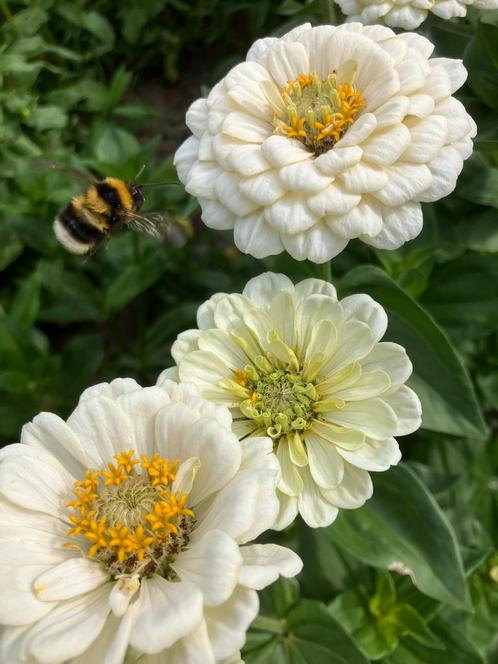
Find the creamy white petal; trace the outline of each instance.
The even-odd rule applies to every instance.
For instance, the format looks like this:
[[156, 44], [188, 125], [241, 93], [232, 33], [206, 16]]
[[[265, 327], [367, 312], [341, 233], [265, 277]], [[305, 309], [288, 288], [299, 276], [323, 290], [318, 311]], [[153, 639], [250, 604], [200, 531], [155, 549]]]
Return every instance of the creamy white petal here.
[[105, 396], [85, 400], [80, 403], [67, 420], [67, 424], [71, 427], [85, 447], [94, 448], [101, 458], [101, 467], [106, 466], [109, 461], [124, 448], [137, 452], [135, 436], [131, 420], [121, 407], [113, 400]]
[[209, 608], [205, 611], [205, 615], [209, 638], [217, 661], [230, 657], [242, 648], [245, 642], [247, 629], [258, 613], [259, 605], [258, 597], [255, 591], [238, 586], [235, 592], [229, 600], [220, 606]]
[[309, 470], [314, 481], [321, 489], [329, 489], [337, 486], [342, 482], [344, 474], [344, 464], [341, 457], [337, 452], [334, 445], [329, 441], [322, 438], [311, 429], [305, 436], [309, 462]]
[[69, 559], [38, 576], [33, 585], [33, 591], [38, 599], [49, 602], [66, 600], [74, 598], [89, 592], [104, 584], [108, 580], [109, 575], [101, 564], [94, 561], [79, 557]]
[[392, 407], [386, 403], [387, 399], [392, 400], [392, 394], [382, 399], [378, 398], [360, 401], [350, 402], [346, 403], [342, 409], [325, 413], [324, 418], [328, 421], [334, 424], [338, 424], [346, 427], [355, 428], [369, 436], [377, 438], [385, 438], [396, 434], [400, 425], [400, 421], [394, 409], [395, 406], [394, 402]]
[[399, 389], [392, 393], [387, 395], [383, 395], [382, 399], [393, 409], [396, 415], [397, 423], [396, 430], [392, 433], [395, 435], [406, 435], [414, 432], [420, 427], [422, 411], [420, 401], [415, 392], [405, 385], [402, 385]]
[[275, 544], [256, 544], [241, 548], [243, 563], [239, 576], [239, 583], [244, 586], [257, 590], [261, 590], [277, 580], [280, 575], [288, 578], [296, 576], [302, 570], [303, 564], [299, 556], [289, 549]]
[[369, 244], [375, 247], [385, 249], [397, 249], [406, 242], [418, 236], [422, 229], [423, 225], [423, 216], [420, 204], [410, 202], [398, 207], [391, 207], [383, 206], [382, 211], [384, 223], [380, 232], [375, 237], [365, 236], [362, 239]]
[[[129, 418], [133, 429], [136, 446], [139, 455], [144, 454], [150, 456], [154, 453], [155, 433], [154, 421], [157, 413], [170, 402], [170, 398], [165, 390], [158, 387], [154, 386], [144, 388], [139, 391], [120, 396], [116, 401]], [[121, 441], [122, 448], [129, 449], [126, 440]]]
[[395, 465], [401, 460], [401, 454], [398, 443], [393, 436], [385, 439], [381, 439], [367, 438], [364, 444], [359, 448], [355, 450], [348, 450], [341, 448], [337, 448], [340, 455], [350, 464], [358, 468], [369, 471], [386, 471], [391, 465]]
[[307, 525], [313, 528], [325, 527], [331, 524], [337, 516], [338, 510], [335, 506], [328, 502], [313, 480], [307, 467], [301, 470], [304, 486], [304, 490], [298, 499], [298, 504], [299, 512]]
[[373, 490], [373, 486], [369, 473], [346, 463], [343, 480], [339, 486], [322, 492], [328, 501], [337, 507], [345, 509], [355, 509], [360, 507], [372, 496]]
[[85, 468], [96, 462], [98, 458], [91, 450], [86, 450], [81, 442], [69, 426], [59, 417], [52, 413], [40, 413], [29, 423], [23, 426], [21, 436], [21, 442], [32, 447], [45, 450], [52, 454], [74, 477], [83, 473]]
[[201, 590], [190, 582], [185, 581], [175, 582], [170, 582], [154, 574], [152, 578], [144, 578], [141, 584], [140, 593], [136, 601], [135, 621], [132, 628], [130, 639], [131, 645], [139, 651], [145, 653], [154, 654], [172, 646], [175, 642], [184, 637], [192, 631], [201, 623], [203, 616], [203, 602]]
[[42, 663], [62, 662], [81, 655], [98, 636], [103, 628], [110, 611], [108, 600], [111, 584], [106, 585], [80, 597], [63, 603], [58, 606], [34, 626], [30, 632], [28, 640], [28, 651]]
[[183, 461], [195, 457], [200, 458], [201, 466], [196, 476], [194, 485], [189, 496], [190, 504], [195, 505], [209, 495], [218, 490], [232, 478], [240, 464], [241, 454], [239, 445], [236, 437], [231, 431], [222, 429], [218, 423], [204, 419], [192, 422], [192, 410], [183, 404], [171, 404], [163, 409], [158, 415], [155, 422], [155, 432], [157, 448], [165, 458]]
[[189, 581], [201, 589], [205, 606], [215, 606], [227, 601], [235, 589], [243, 562], [239, 547], [231, 537], [222, 531], [212, 530], [201, 537], [197, 537], [195, 532], [193, 533], [192, 544], [187, 550], [180, 553], [172, 565], [181, 580]]

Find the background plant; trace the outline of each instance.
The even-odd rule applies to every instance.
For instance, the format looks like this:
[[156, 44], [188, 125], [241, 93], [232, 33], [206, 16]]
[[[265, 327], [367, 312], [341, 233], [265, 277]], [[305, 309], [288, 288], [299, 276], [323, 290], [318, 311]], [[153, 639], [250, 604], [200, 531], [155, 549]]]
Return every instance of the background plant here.
[[[178, 332], [193, 325], [196, 307], [214, 291], [240, 291], [247, 279], [265, 269], [281, 270], [296, 280], [317, 273], [316, 266], [295, 262], [285, 255], [259, 262], [236, 251], [229, 236], [199, 226], [197, 205], [177, 186], [156, 189], [147, 204], [192, 224], [193, 238], [180, 250], [125, 232], [89, 261], [66, 255], [51, 235], [51, 223], [57, 211], [80, 186], [66, 174], [35, 167], [40, 158], [53, 159], [104, 174], [130, 178], [147, 162], [147, 180], [175, 180], [171, 155], [185, 134], [184, 109], [241, 58], [255, 37], [284, 31], [304, 20], [323, 21], [341, 13], [329, 2], [253, 0], [150, 0], [117, 5], [109, 0], [69, 2], [0, 0], [0, 214], [0, 436], [4, 443], [16, 441], [21, 425], [42, 409], [67, 415], [84, 386], [120, 375], [129, 375], [148, 385], [171, 360], [168, 348]], [[280, 582], [265, 593], [260, 617], [250, 634], [244, 656], [247, 663], [327, 662], [406, 664], [449, 661], [471, 663], [496, 661], [498, 608], [498, 370], [498, 132], [494, 115], [498, 107], [498, 14], [471, 12], [466, 19], [443, 22], [431, 16], [419, 31], [435, 42], [438, 55], [464, 58], [470, 77], [459, 95], [479, 127], [474, 156], [468, 160], [453, 196], [424, 208], [424, 233], [398, 251], [381, 252], [353, 242], [332, 264], [341, 297], [352, 292], [368, 292], [385, 306], [390, 317], [389, 338], [405, 346], [416, 367], [411, 383], [424, 402], [423, 430], [403, 441], [404, 462], [399, 468], [375, 477], [374, 498], [361, 510], [343, 513], [332, 527], [312, 532], [299, 523], [277, 539], [301, 552], [306, 567], [298, 582]]]

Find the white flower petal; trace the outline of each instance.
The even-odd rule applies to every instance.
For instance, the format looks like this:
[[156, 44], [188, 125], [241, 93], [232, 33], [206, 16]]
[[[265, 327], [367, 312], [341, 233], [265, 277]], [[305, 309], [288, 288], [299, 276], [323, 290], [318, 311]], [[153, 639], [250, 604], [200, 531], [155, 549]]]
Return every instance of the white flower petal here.
[[264, 309], [269, 309], [271, 300], [281, 291], [294, 292], [294, 287], [290, 279], [286, 276], [282, 274], [278, 274], [271, 272], [266, 272], [249, 280], [243, 290], [243, 294], [258, 306]]
[[367, 371], [372, 371], [381, 370], [387, 372], [391, 380], [391, 392], [407, 381], [413, 370], [412, 364], [404, 348], [396, 343], [388, 342], [383, 342], [375, 345], [370, 354], [361, 361], [362, 368]]
[[223, 132], [227, 135], [237, 139], [248, 143], [261, 144], [272, 132], [272, 128], [270, 124], [247, 113], [236, 111], [228, 114], [223, 122]]
[[279, 507], [275, 491], [278, 474], [275, 470], [258, 470], [241, 471], [225, 488], [221, 490], [203, 513], [199, 508], [196, 512], [199, 522], [196, 531], [199, 537], [210, 530], [221, 530], [229, 535], [239, 543], [244, 543], [253, 539], [272, 526], [277, 516]]
[[[143, 454], [149, 456], [153, 455], [155, 438], [154, 420], [157, 413], [166, 405], [171, 401], [165, 390], [158, 387], [154, 386], [145, 388], [139, 391], [120, 396], [116, 401], [129, 418], [134, 432], [134, 438], [136, 442], [136, 448], [140, 457]], [[122, 441], [122, 448], [129, 449], [127, 446], [127, 441]]]
[[374, 164], [370, 164], [362, 162], [342, 173], [340, 177], [347, 192], [354, 194], [360, 194], [378, 191], [387, 185], [388, 180], [388, 176], [384, 169]]
[[408, 147], [410, 144], [411, 137], [410, 132], [404, 124], [392, 125], [384, 130], [375, 132], [362, 146], [365, 159], [371, 163], [383, 166], [389, 166], [396, 162]]
[[290, 255], [297, 260], [301, 260], [308, 259], [318, 264], [321, 264], [330, 260], [341, 252], [347, 244], [347, 240], [331, 231], [325, 224], [320, 224], [315, 226], [306, 233], [297, 233], [290, 235], [283, 235], [282, 239], [284, 246]]
[[246, 639], [246, 633], [250, 625], [258, 613], [259, 605], [258, 595], [255, 591], [238, 586], [235, 592], [228, 601], [219, 606], [206, 609], [205, 615], [209, 638], [217, 661], [230, 657], [242, 648]]
[[362, 239], [369, 244], [375, 247], [383, 249], [397, 249], [406, 242], [418, 236], [422, 229], [423, 225], [423, 216], [421, 208], [418, 203], [407, 203], [398, 207], [392, 207], [383, 206], [382, 211], [384, 222], [380, 233], [373, 237], [368, 237], [364, 236]]
[[222, 531], [211, 530], [202, 537], [197, 537], [194, 531], [191, 544], [187, 550], [180, 553], [171, 566], [181, 579], [189, 581], [201, 589], [205, 606], [216, 606], [228, 600], [235, 588], [243, 562], [239, 547], [231, 537]]
[[[42, 449], [37, 449], [26, 445], [16, 444], [4, 448], [0, 453], [0, 494], [17, 505], [29, 509], [46, 513], [56, 517], [60, 516], [60, 510], [69, 497], [72, 484], [74, 480], [54, 457]], [[43, 474], [39, 471], [43, 467]]]
[[289, 549], [273, 544], [254, 544], [256, 545], [245, 546], [241, 548], [243, 563], [239, 577], [239, 583], [244, 586], [257, 590], [261, 590], [277, 580], [280, 575], [289, 578], [296, 576], [302, 570], [303, 564], [299, 556]]
[[95, 448], [101, 459], [102, 466], [106, 466], [113, 456], [124, 450], [133, 450], [137, 453], [136, 441], [131, 420], [122, 408], [113, 400], [105, 396], [85, 400], [79, 404], [67, 420], [68, 424], [78, 436], [82, 443], [90, 449]]
[[[383, 395], [382, 399], [392, 408], [396, 415], [397, 421], [397, 426], [392, 435], [406, 435], [414, 432], [420, 427], [422, 411], [420, 401], [415, 392], [403, 384], [397, 391], [387, 395]], [[385, 437], [379, 435], [375, 437]]]
[[326, 187], [332, 182], [332, 178], [321, 173], [316, 167], [315, 162], [309, 161], [305, 161], [289, 165], [282, 168], [278, 171], [278, 176], [286, 188], [294, 192], [313, 193], [320, 191]]
[[387, 329], [388, 320], [384, 308], [369, 296], [365, 294], [356, 294], [345, 298], [341, 302], [345, 316], [345, 318], [362, 322], [369, 326], [374, 338], [375, 342], [379, 341], [384, 335]]
[[48, 664], [55, 661], [63, 662], [81, 655], [97, 637], [103, 628], [110, 611], [108, 600], [111, 584], [105, 585], [83, 596], [63, 603], [55, 608], [35, 625], [30, 632], [28, 642], [28, 650], [38, 661]]
[[345, 470], [343, 480], [339, 486], [322, 492], [328, 501], [337, 507], [345, 509], [355, 509], [361, 507], [372, 495], [373, 491], [373, 487], [370, 475], [366, 471], [356, 468], [349, 464], [345, 464]]
[[320, 488], [325, 489], [329, 489], [338, 486], [342, 481], [344, 474], [344, 464], [341, 457], [336, 450], [332, 443], [318, 435], [317, 436], [312, 429], [305, 434], [306, 446], [308, 454], [310, 472], [313, 479]]
[[[349, 212], [360, 202], [361, 197], [355, 193], [345, 191], [343, 187], [333, 183], [320, 192], [309, 197], [307, 201], [307, 205], [319, 218], [328, 215], [341, 215]], [[352, 168], [357, 168], [359, 165]]]
[[317, 217], [299, 194], [293, 193], [288, 193], [269, 207], [265, 209], [265, 219], [271, 226], [282, 233], [293, 234], [310, 229], [313, 226], [319, 221]]
[[312, 155], [299, 141], [281, 136], [273, 134], [265, 140], [261, 147], [262, 152], [264, 156], [274, 167], [279, 168], [291, 164], [307, 160], [312, 159]]
[[269, 171], [241, 180], [239, 185], [241, 193], [252, 202], [253, 210], [260, 206], [267, 206], [271, 205], [280, 199], [287, 192], [287, 188], [281, 181], [276, 171]]
[[189, 179], [191, 171], [195, 164], [197, 159], [199, 146], [199, 139], [194, 136], [191, 136], [183, 142], [174, 155], [174, 162], [180, 181], [185, 185]]
[[326, 175], [333, 176], [339, 174], [358, 163], [362, 156], [362, 149], [357, 146], [339, 148], [335, 145], [334, 149], [328, 151], [317, 157], [314, 163], [318, 169]]
[[141, 584], [140, 593], [136, 601], [135, 621], [132, 628], [130, 641], [132, 646], [141, 652], [152, 654], [157, 653], [170, 647], [177, 641], [191, 632], [201, 623], [203, 616], [203, 603], [201, 591], [193, 584], [186, 581], [170, 582], [154, 574], [152, 578], [144, 578]]
[[190, 106], [186, 114], [186, 123], [188, 127], [196, 137], [200, 138], [206, 129], [207, 125], [206, 119], [207, 117], [207, 105], [205, 99], [201, 98], [194, 101]]
[[385, 439], [366, 438], [365, 442], [360, 448], [353, 450], [347, 450], [342, 448], [338, 448], [339, 454], [350, 464], [358, 468], [369, 471], [383, 471], [388, 470], [390, 466], [395, 465], [401, 460], [401, 454], [398, 443], [393, 436]]
[[98, 455], [92, 454], [92, 450], [86, 450], [71, 428], [59, 417], [52, 413], [40, 413], [29, 423], [23, 426], [21, 437], [21, 442], [34, 448], [45, 450], [51, 454], [74, 476], [78, 476], [84, 473], [85, 468], [94, 464], [98, 459]]
[[89, 592], [104, 584], [109, 579], [109, 574], [101, 564], [84, 558], [71, 558], [43, 573], [37, 577], [33, 585], [33, 590], [38, 599], [49, 602], [71, 599]]
[[[231, 173], [224, 172], [217, 179], [214, 186], [214, 190], [218, 201], [233, 214], [237, 216], [249, 214], [258, 208], [258, 203], [243, 194], [241, 183], [238, 177]], [[265, 178], [265, 173], [261, 176], [254, 176], [257, 178], [261, 177]]]
[[342, 409], [324, 413], [324, 419], [329, 422], [350, 428], [357, 429], [369, 436], [377, 438], [385, 438], [396, 434], [400, 424], [397, 412], [392, 409], [398, 405], [394, 403], [392, 407], [386, 403], [387, 399], [392, 400], [392, 394], [381, 399], [377, 398], [346, 403]]
[[216, 201], [200, 198], [199, 200], [202, 210], [202, 219], [208, 227], [218, 230], [225, 230], [233, 228], [234, 226], [235, 215], [228, 208]]
[[398, 206], [418, 198], [416, 197], [430, 187], [432, 180], [431, 172], [426, 164], [415, 164], [407, 162], [396, 162], [398, 163], [390, 167], [386, 167], [389, 177], [389, 183], [382, 189], [374, 193], [374, 196], [387, 207]]
[[379, 202], [371, 196], [366, 195], [361, 198], [360, 203], [348, 213], [338, 216], [331, 215], [326, 217], [328, 227], [336, 234], [346, 239], [351, 239], [366, 235], [370, 237], [378, 235], [382, 228], [383, 223], [382, 214], [382, 208]]
[[269, 50], [267, 58], [267, 65], [268, 69], [279, 88], [284, 88], [289, 82], [297, 78], [301, 73], [310, 71], [309, 61], [307, 52], [303, 45], [295, 42], [290, 44], [280, 41]]
[[185, 405], [180, 403], [167, 405], [158, 415], [155, 421], [155, 432], [157, 448], [165, 458], [182, 461], [195, 457], [200, 458], [201, 466], [196, 476], [194, 485], [189, 495], [189, 504], [195, 505], [209, 495], [217, 491], [232, 478], [240, 464], [241, 454], [239, 445], [236, 437], [231, 431], [222, 429], [218, 422], [210, 421], [203, 418], [193, 422], [192, 410]]
[[308, 468], [302, 468], [301, 473], [303, 478], [304, 488], [303, 492], [298, 499], [298, 504], [299, 512], [306, 524], [312, 528], [327, 527], [337, 518], [338, 510], [335, 506], [328, 502], [313, 480]]
[[402, 160], [416, 163], [424, 164], [437, 156], [446, 142], [448, 130], [448, 125], [445, 118], [440, 115], [433, 115], [429, 117], [421, 120], [416, 124], [410, 128], [411, 140], [409, 147], [403, 152]]

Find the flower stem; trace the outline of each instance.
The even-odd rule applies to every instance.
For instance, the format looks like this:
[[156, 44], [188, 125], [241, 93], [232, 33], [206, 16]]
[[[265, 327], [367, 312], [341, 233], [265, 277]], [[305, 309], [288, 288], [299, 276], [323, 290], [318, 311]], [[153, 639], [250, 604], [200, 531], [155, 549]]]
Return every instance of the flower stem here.
[[320, 265], [319, 266], [319, 270], [320, 278], [324, 280], [324, 281], [331, 282], [332, 278], [331, 264], [329, 260], [327, 262]]
[[251, 627], [279, 635], [284, 635], [287, 631], [287, 626], [284, 620], [277, 619], [264, 616], [257, 616], [253, 622]]
[[322, 0], [322, 14], [323, 22], [330, 24], [335, 25], [337, 20], [334, 0]]

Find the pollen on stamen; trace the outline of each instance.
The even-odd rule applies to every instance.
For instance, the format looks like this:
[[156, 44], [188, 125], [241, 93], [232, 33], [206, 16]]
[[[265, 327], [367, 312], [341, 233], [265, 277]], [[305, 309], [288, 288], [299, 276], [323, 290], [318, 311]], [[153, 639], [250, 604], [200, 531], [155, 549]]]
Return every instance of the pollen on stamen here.
[[143, 455], [141, 461], [136, 458], [133, 451], [123, 451], [116, 455], [113, 462], [109, 462], [106, 469], [99, 471], [88, 469], [85, 474], [85, 478], [74, 483], [75, 498], [66, 504], [70, 509], [68, 520], [71, 526], [66, 533], [69, 538], [77, 538], [77, 543], [71, 542], [66, 545], [100, 562], [116, 577], [120, 575], [160, 573], [167, 578], [174, 575], [170, 565], [175, 555], [188, 545], [190, 533], [195, 524], [195, 514], [188, 504], [188, 494], [172, 491], [179, 464], [177, 460], [171, 461], [161, 457], [156, 453], [150, 457]]
[[[311, 151], [317, 155], [321, 154], [329, 150], [339, 141], [356, 119], [361, 109], [366, 103], [364, 98], [353, 82], [356, 71], [356, 62], [348, 61], [336, 71], [331, 72], [326, 79], [320, 79], [316, 73], [301, 74], [293, 81], [288, 81], [288, 85], [282, 89], [281, 93], [286, 112], [279, 112], [274, 118], [275, 133], [300, 141]], [[349, 77], [350, 81], [345, 81], [345, 77]]]

